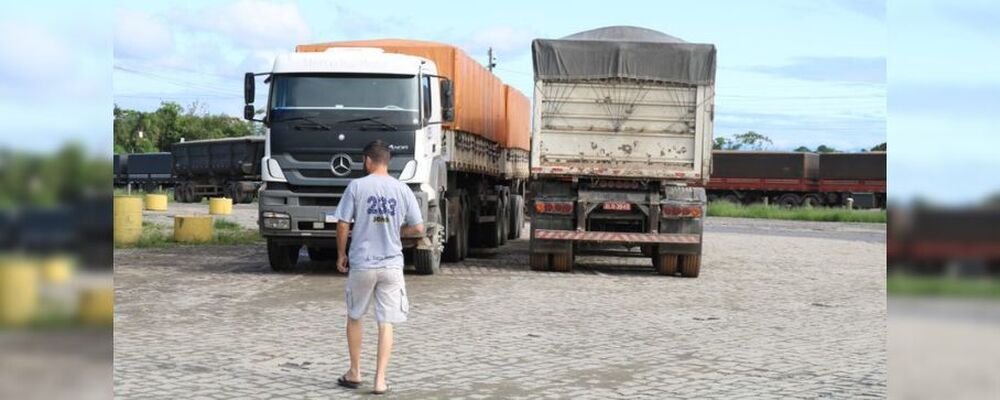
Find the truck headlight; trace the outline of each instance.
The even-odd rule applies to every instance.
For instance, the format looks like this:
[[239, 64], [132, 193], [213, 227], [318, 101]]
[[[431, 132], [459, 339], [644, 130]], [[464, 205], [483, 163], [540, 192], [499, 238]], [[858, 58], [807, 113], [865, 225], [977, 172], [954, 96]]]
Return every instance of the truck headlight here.
[[290, 216], [284, 213], [264, 212], [262, 215], [262, 224], [264, 229], [283, 230], [289, 230], [291, 226], [290, 223]]

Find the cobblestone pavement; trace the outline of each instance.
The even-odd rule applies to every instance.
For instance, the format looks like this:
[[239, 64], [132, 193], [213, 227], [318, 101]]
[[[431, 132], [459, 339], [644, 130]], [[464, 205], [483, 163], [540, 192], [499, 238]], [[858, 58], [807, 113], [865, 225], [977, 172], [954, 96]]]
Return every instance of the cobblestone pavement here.
[[[767, 221], [708, 219], [702, 275], [696, 279], [653, 276], [647, 259], [580, 258], [574, 274], [538, 273], [527, 270], [527, 241], [512, 241], [498, 251], [476, 252], [464, 263], [447, 265], [437, 276], [406, 275], [411, 304], [410, 321], [396, 328], [396, 347], [387, 378], [396, 398], [850, 398], [886, 395], [886, 327], [884, 225], [846, 224], [771, 224]], [[335, 379], [346, 370], [343, 287], [345, 279], [328, 265], [310, 262], [294, 273], [278, 274], [268, 271], [263, 246], [116, 250], [115, 395], [121, 398], [321, 398], [361, 396], [371, 389], [376, 327], [370, 316], [366, 321], [363, 366], [366, 384], [356, 392], [336, 387]]]

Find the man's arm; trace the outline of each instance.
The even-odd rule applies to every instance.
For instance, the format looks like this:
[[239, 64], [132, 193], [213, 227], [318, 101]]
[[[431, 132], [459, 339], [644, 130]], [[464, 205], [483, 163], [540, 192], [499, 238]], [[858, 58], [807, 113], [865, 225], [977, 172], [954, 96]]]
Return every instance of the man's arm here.
[[340, 219], [337, 226], [337, 248], [338, 252], [337, 267], [341, 273], [346, 273], [348, 268], [347, 263], [347, 243], [350, 231], [350, 224]]
[[413, 236], [422, 234], [424, 231], [424, 227], [422, 223], [419, 223], [415, 225], [405, 225], [401, 226], [401, 234], [404, 236]]
[[414, 236], [424, 234], [424, 227], [420, 208], [412, 191], [406, 189], [403, 196], [405, 217], [401, 229], [401, 234], [404, 236]]
[[337, 268], [341, 273], [346, 273], [348, 268], [347, 249], [347, 242], [350, 231], [350, 223], [355, 219], [354, 194], [354, 186], [352, 181], [345, 190], [341, 198], [336, 211], [336, 215], [338, 220], [337, 231], [337, 247], [338, 251]]

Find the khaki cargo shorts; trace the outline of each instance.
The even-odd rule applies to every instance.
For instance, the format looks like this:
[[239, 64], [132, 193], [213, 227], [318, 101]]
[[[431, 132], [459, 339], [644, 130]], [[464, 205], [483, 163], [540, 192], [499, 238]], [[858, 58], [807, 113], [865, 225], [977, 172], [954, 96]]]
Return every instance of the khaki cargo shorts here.
[[366, 314], [373, 297], [375, 302], [375, 315], [377, 323], [393, 323], [406, 322], [409, 306], [405, 288], [403, 268], [376, 268], [374, 269], [350, 269], [345, 289], [348, 315], [352, 320], [359, 320]]

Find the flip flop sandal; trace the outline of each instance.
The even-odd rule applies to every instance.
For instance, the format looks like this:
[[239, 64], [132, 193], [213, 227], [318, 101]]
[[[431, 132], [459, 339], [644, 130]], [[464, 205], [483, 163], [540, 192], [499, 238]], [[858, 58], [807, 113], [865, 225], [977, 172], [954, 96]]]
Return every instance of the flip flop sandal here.
[[356, 389], [360, 386], [362, 382], [358, 381], [358, 382], [346, 379], [346, 374], [337, 379], [337, 383], [339, 386], [351, 389]]

